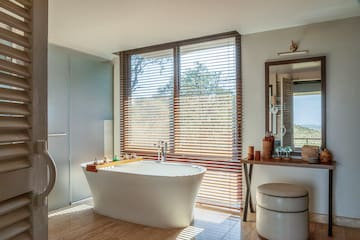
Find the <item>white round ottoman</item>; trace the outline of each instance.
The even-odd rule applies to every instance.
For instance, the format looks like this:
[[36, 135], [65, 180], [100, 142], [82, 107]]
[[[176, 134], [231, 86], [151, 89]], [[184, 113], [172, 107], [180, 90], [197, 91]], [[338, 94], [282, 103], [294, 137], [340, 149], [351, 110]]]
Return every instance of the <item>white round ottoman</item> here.
[[297, 185], [281, 183], [271, 183], [258, 186], [256, 194], [256, 199], [257, 203], [256, 208], [256, 225], [257, 233], [263, 238], [271, 240], [301, 240], [308, 239], [308, 218], [309, 220], [308, 211], [308, 193], [306, 189]]

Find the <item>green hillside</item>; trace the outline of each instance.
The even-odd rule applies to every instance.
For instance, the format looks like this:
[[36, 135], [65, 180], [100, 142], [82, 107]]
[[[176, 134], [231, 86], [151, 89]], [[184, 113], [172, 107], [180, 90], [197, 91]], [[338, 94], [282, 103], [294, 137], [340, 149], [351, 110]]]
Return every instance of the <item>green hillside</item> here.
[[294, 125], [294, 139], [295, 147], [301, 147], [304, 145], [316, 145], [320, 146], [321, 144], [321, 139], [320, 141], [321, 135], [321, 130], [317, 130], [299, 125]]

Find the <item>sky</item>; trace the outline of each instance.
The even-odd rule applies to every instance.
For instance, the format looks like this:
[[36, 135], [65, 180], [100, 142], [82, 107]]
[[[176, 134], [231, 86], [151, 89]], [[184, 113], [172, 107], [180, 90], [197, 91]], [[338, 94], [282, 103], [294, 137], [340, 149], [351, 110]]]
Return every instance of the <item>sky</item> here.
[[317, 125], [321, 126], [321, 97], [320, 93], [315, 95], [302, 95], [294, 96], [294, 124], [301, 125], [311, 124], [312, 125]]

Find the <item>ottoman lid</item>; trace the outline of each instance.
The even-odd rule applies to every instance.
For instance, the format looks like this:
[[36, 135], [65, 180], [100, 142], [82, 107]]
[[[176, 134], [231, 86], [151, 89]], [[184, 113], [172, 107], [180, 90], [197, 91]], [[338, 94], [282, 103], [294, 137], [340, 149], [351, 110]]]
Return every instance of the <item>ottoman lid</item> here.
[[306, 189], [300, 186], [291, 184], [281, 183], [271, 183], [262, 185], [257, 188], [256, 196], [257, 206], [270, 210], [279, 212], [294, 213], [300, 212], [308, 210], [308, 193]]
[[283, 197], [295, 197], [293, 198], [306, 196], [308, 195], [308, 191], [303, 187], [298, 185], [283, 183], [268, 183], [270, 184], [265, 184], [258, 186], [257, 191], [260, 193], [272, 196]]

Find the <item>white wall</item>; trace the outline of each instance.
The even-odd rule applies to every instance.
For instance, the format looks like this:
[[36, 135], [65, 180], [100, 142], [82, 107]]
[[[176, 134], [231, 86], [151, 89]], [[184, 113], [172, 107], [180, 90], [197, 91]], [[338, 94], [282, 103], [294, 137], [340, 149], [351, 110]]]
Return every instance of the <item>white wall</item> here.
[[[300, 42], [299, 49], [310, 49], [310, 55], [325, 55], [327, 60], [327, 146], [333, 153], [338, 166], [334, 173], [334, 215], [340, 216], [360, 218], [360, 92], [360, 17], [349, 19], [261, 33], [246, 35], [242, 37], [243, 107], [243, 137], [244, 155], [245, 157], [248, 145], [253, 145], [261, 150], [261, 140], [265, 132], [264, 61], [272, 59], [278, 59], [277, 52], [287, 50], [291, 40]], [[252, 191], [255, 195], [255, 188], [259, 183], [280, 181], [304, 184], [309, 188], [312, 200], [310, 206], [313, 212], [327, 214], [327, 182], [328, 178], [327, 171], [284, 167], [262, 167], [254, 168], [254, 178]]]

